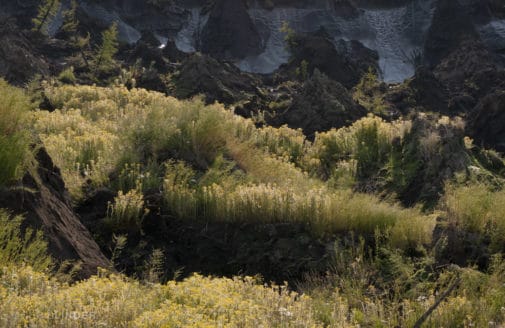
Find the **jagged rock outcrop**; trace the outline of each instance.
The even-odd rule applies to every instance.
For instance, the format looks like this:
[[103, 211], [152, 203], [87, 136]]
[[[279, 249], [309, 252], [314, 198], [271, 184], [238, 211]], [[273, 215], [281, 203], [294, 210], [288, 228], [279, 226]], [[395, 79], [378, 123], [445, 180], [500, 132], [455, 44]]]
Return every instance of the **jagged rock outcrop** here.
[[20, 30], [16, 25], [12, 19], [2, 18], [0, 15], [0, 76], [2, 76], [11, 83], [19, 85], [25, 83], [35, 76], [35, 74], [48, 75], [49, 71], [49, 65], [33, 45], [33, 40], [27, 37], [26, 33]]
[[376, 72], [381, 71], [378, 64], [379, 56], [377, 52], [371, 49], [366, 47], [360, 42], [356, 40], [352, 40], [348, 41], [341, 39], [337, 41], [336, 46], [338, 52], [341, 57], [344, 57], [350, 61], [356, 69], [357, 73], [360, 77], [369, 70]]
[[397, 147], [399, 157], [394, 159], [401, 175], [402, 183], [396, 182], [394, 187], [400, 200], [406, 205], [410, 206], [420, 202], [430, 207], [436, 204], [446, 181], [454, 177], [456, 173], [466, 171], [471, 162], [471, 157], [465, 147], [464, 140], [465, 133], [463, 120], [459, 119], [441, 119], [437, 116], [428, 116], [424, 114], [418, 114], [413, 120], [411, 130], [402, 141], [394, 142], [394, 147]]
[[[251, 275], [260, 274], [268, 281], [282, 282], [287, 281], [294, 282], [308, 272], [324, 272], [333, 258], [334, 251], [333, 240], [314, 238], [305, 225], [293, 223], [277, 223], [273, 224], [255, 223], [234, 223], [214, 221], [205, 222], [181, 220], [167, 214], [161, 209], [162, 195], [150, 194], [146, 198], [150, 211], [142, 223], [142, 234], [128, 234], [128, 242], [115, 262], [116, 268], [129, 275], [142, 275], [142, 265], [138, 264], [149, 260], [153, 249], [161, 250], [164, 254], [163, 271], [166, 276], [162, 279], [171, 279], [176, 271], [184, 277], [196, 272], [204, 274], [233, 276], [239, 274]], [[105, 189], [99, 189], [77, 209], [97, 238], [98, 242], [105, 248], [112, 248], [113, 231], [100, 224], [107, 210], [107, 203], [113, 200], [114, 193]]]
[[248, 98], [252, 95], [257, 94], [258, 90], [259, 80], [252, 75], [241, 72], [237, 67], [229, 64], [220, 62], [210, 56], [198, 54], [193, 54], [182, 63], [178, 74], [175, 78], [176, 89], [175, 94], [181, 98], [189, 98], [198, 94], [202, 94], [206, 96], [206, 101], [210, 103], [217, 101], [227, 104], [231, 104]]
[[355, 3], [360, 6], [372, 8], [384, 8], [402, 6], [407, 4], [412, 1], [410, 0], [354, 0]]
[[424, 57], [427, 64], [431, 67], [436, 67], [441, 61], [458, 48], [463, 41], [473, 40], [477, 40], [479, 37], [471, 18], [463, 7], [458, 1], [450, 0], [439, 0], [436, 5], [434, 16], [427, 37], [425, 44]]
[[474, 137], [477, 144], [481, 144], [488, 148], [492, 148], [500, 152], [505, 153], [505, 91], [502, 89], [489, 94], [481, 100], [469, 117], [469, 128], [470, 134]]
[[347, 90], [339, 83], [330, 79], [325, 75], [316, 69], [312, 77], [305, 82], [299, 91], [293, 93], [293, 99], [292, 103], [287, 110], [275, 118], [277, 125], [286, 124], [294, 128], [301, 128], [307, 136], [313, 137], [315, 132], [328, 130], [332, 128], [338, 128], [349, 125], [367, 114], [366, 109], [355, 103]]
[[75, 278], [80, 279], [85, 278], [97, 273], [97, 267], [110, 268], [110, 264], [90, 234], [73, 211], [71, 202], [58, 168], [54, 164], [44, 148], [37, 150], [35, 158], [38, 165], [36, 170], [26, 173], [22, 180], [19, 184], [8, 189], [0, 191], [0, 208], [4, 208], [15, 214], [21, 214], [26, 218], [23, 225], [42, 230], [47, 241], [50, 255], [59, 262], [70, 261], [81, 266]]
[[5, 21], [5, 17], [14, 17], [16, 20], [19, 26], [25, 29], [31, 28], [32, 26], [31, 18], [35, 17], [37, 8], [38, 2], [37, 0], [26, 0], [22, 1], [14, 0], [3, 0], [0, 6], [0, 22]]
[[169, 60], [172, 62], [179, 62], [183, 60], [189, 56], [185, 53], [179, 50], [176, 45], [173, 39], [169, 39], [166, 44], [162, 51], [163, 55], [164, 56]]
[[466, 93], [476, 98], [480, 98], [489, 92], [494, 86], [498, 86], [503, 78], [503, 70], [498, 68], [489, 50], [484, 46], [480, 40], [468, 40], [463, 42], [443, 59], [441, 63], [435, 68], [434, 72], [438, 79], [447, 86], [453, 94], [460, 93]]
[[218, 0], [211, 11], [209, 19], [203, 30], [201, 38], [201, 50], [205, 53], [221, 59], [240, 59], [252, 55], [259, 54], [263, 48], [263, 44], [260, 36], [252, 20], [247, 11], [246, 3], [242, 0]]
[[467, 0], [465, 2], [472, 16], [476, 22], [487, 22], [493, 18], [505, 18], [505, 3], [501, 0]]
[[[326, 271], [334, 255], [333, 241], [329, 240], [322, 241], [311, 236], [304, 226], [296, 224], [233, 224], [221, 222], [214, 222], [202, 223], [194, 222], [190, 225], [170, 217], [157, 217], [147, 221], [143, 228], [147, 237], [143, 239], [151, 246], [163, 250], [165, 257], [165, 272], [170, 274], [176, 268], [180, 268], [183, 277], [197, 271], [204, 274], [232, 276], [238, 273], [248, 275], [260, 274], [268, 281], [281, 282], [285, 281], [294, 282], [300, 279], [308, 272], [316, 272], [321, 273]], [[150, 256], [149, 249], [137, 248], [125, 250], [126, 254], [121, 259], [127, 273], [134, 268], [133, 254], [140, 255], [146, 258]]]
[[371, 68], [377, 71], [378, 63], [377, 65], [378, 57], [377, 53], [365, 47], [357, 41], [348, 42], [341, 40], [338, 44], [338, 49], [335, 45], [329, 38], [324, 30], [320, 30], [315, 34], [299, 34], [293, 37], [291, 43], [295, 45], [291, 47], [292, 55], [290, 62], [281, 68], [281, 72], [285, 72], [291, 79], [297, 79], [296, 72], [303, 68], [304, 62], [307, 66], [307, 73], [311, 75], [316, 68], [332, 79], [340, 83], [346, 87], [351, 88], [356, 85], [364, 74]]
[[442, 113], [451, 114], [449, 107], [449, 93], [445, 85], [440, 82], [430, 69], [423, 67], [419, 67], [416, 72], [415, 76], [398, 86], [391, 88], [386, 92], [384, 97], [387, 103], [391, 105], [400, 112], [405, 114], [411, 111], [417, 110], [422, 107], [424, 111], [432, 111]]
[[257, 4], [265, 8], [270, 9], [277, 7], [304, 8], [315, 6], [325, 7], [330, 8], [335, 11], [345, 15], [353, 16], [358, 14], [358, 10], [355, 5], [355, 0], [313, 0], [309, 2], [304, 0], [266, 0], [254, 1], [248, 0], [248, 4]]

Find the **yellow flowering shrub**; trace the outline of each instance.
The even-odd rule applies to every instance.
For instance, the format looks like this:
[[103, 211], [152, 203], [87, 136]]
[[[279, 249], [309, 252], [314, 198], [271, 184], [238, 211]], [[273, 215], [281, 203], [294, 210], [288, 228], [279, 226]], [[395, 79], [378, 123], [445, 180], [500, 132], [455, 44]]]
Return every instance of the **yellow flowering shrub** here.
[[81, 110], [77, 110], [56, 111], [52, 113], [41, 111], [34, 113], [35, 127], [43, 143], [57, 166], [61, 168], [63, 177], [70, 192], [76, 198], [80, 198], [82, 185], [89, 179], [97, 186], [103, 185], [108, 182], [108, 175], [114, 168], [119, 158], [118, 142], [119, 138], [113, 131], [112, 124], [105, 120], [94, 123], [87, 120], [82, 114]]
[[[250, 277], [220, 278], [206, 277], [196, 274], [180, 282], [170, 281], [165, 284], [141, 283], [123, 276], [104, 272], [87, 280], [71, 284], [60, 282], [27, 266], [15, 267], [4, 267], [0, 269], [0, 327], [217, 327], [242, 327], [247, 328], [266, 327], [369, 327], [411, 327], [435, 302], [438, 297], [433, 290], [427, 290], [425, 294], [417, 293], [411, 297], [395, 298], [393, 294], [382, 295], [369, 288], [367, 294], [361, 294], [358, 299], [348, 291], [333, 287], [326, 287], [318, 293], [317, 289], [307, 294], [294, 293], [285, 285], [267, 286]], [[437, 307], [423, 326], [428, 327], [501, 327], [505, 318], [505, 292], [502, 269], [486, 275], [469, 269], [463, 272], [460, 287]], [[446, 285], [441, 277], [441, 286]]]
[[312, 313], [309, 297], [288, 291], [287, 286], [265, 287], [249, 277], [232, 279], [226, 278], [213, 279], [196, 275], [180, 283], [170, 282], [164, 287], [171, 299], [164, 301], [160, 308], [152, 312], [146, 312], [135, 321], [141, 327], [172, 327], [176, 326], [201, 327], [312, 327], [318, 326], [312, 317]]
[[286, 286], [265, 287], [252, 278], [211, 278], [195, 275], [181, 282], [171, 281], [165, 285], [155, 284], [144, 284], [116, 275], [102, 275], [71, 285], [60, 283], [27, 267], [16, 269], [7, 267], [0, 270], [0, 327], [7, 327], [154, 327], [322, 327], [313, 319], [310, 297], [289, 291]]

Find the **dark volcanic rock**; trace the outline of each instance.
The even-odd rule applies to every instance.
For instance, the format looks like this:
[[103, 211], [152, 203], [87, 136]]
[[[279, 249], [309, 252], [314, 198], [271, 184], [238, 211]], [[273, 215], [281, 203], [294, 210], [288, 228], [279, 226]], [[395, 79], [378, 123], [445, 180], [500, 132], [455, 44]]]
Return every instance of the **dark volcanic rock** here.
[[246, 3], [242, 0], [218, 0], [211, 12], [209, 19], [202, 33], [201, 48], [202, 52], [206, 53], [221, 59], [243, 58], [247, 56], [261, 53], [263, 46], [261, 38], [247, 11]]
[[282, 67], [281, 71], [288, 72], [291, 78], [295, 78], [294, 73], [296, 69], [301, 67], [302, 62], [307, 62], [309, 75], [316, 69], [348, 88], [351, 88], [357, 84], [363, 75], [367, 72], [369, 67], [377, 69], [378, 56], [376, 52], [368, 49], [356, 41], [347, 42], [340, 41], [338, 50], [326, 35], [324, 31], [319, 31], [316, 35], [302, 34], [296, 35], [292, 42], [293, 46], [291, 47], [292, 57], [289, 64]]
[[457, 1], [451, 0], [439, 0], [434, 15], [433, 20], [426, 39], [424, 56], [426, 61], [429, 66], [434, 67], [438, 65], [445, 57], [458, 48], [462, 41], [467, 40], [474, 40], [479, 38], [471, 18], [464, 9], [462, 5]]
[[349, 125], [367, 114], [366, 110], [362, 107], [355, 103], [349, 93], [341, 84], [330, 79], [316, 69], [312, 77], [306, 81], [299, 92], [294, 95], [293, 103], [288, 110], [277, 118], [280, 122], [278, 124], [287, 123], [290, 127], [302, 129], [307, 136], [313, 137], [315, 132], [328, 130], [332, 128], [338, 128]]
[[404, 6], [410, 3], [412, 1], [410, 0], [355, 0], [355, 3], [361, 7], [374, 8], [386, 8], [393, 7]]
[[487, 147], [492, 148], [503, 153], [505, 152], [505, 91], [501, 90], [490, 94], [483, 98], [476, 107], [474, 111], [469, 118], [469, 130], [471, 134], [475, 139], [477, 143], [480, 143]]
[[110, 264], [101, 251], [89, 232], [81, 222], [72, 209], [71, 203], [59, 170], [44, 149], [40, 148], [35, 156], [39, 166], [36, 172], [25, 174], [21, 184], [0, 192], [0, 207], [5, 208], [16, 214], [22, 214], [26, 219], [23, 225], [42, 230], [49, 243], [49, 251], [51, 256], [59, 261], [71, 260], [80, 263], [81, 268], [76, 278], [85, 278], [97, 273], [97, 267], [109, 268]]
[[169, 39], [166, 44], [162, 51], [163, 55], [168, 59], [173, 62], [178, 62], [188, 57], [188, 55], [178, 49], [173, 39]]
[[407, 84], [414, 90], [417, 103], [423, 105], [426, 109], [439, 112], [444, 112], [447, 108], [448, 104], [447, 99], [447, 91], [440, 81], [435, 76], [432, 72], [425, 68], [421, 68], [416, 71], [414, 78]]
[[[455, 49], [450, 53], [446, 55], [439, 65], [435, 68], [434, 72], [438, 79], [448, 86], [451, 92], [459, 92], [465, 89], [474, 89], [473, 91], [480, 94], [485, 93], [496, 84], [498, 77], [496, 72], [497, 68], [492, 56], [480, 40], [468, 40], [463, 42]], [[476, 86], [468, 86], [471, 81]]]
[[494, 18], [501, 18], [505, 17], [505, 3], [501, 0], [467, 0], [466, 4], [471, 15], [474, 20], [479, 23], [485, 23]]
[[386, 93], [385, 98], [388, 103], [394, 105], [396, 109], [403, 113], [418, 109], [419, 107], [423, 107], [425, 111], [430, 111], [449, 114], [449, 94], [447, 89], [436, 77], [431, 71], [421, 66], [416, 72], [415, 76], [401, 85], [392, 88]]
[[362, 75], [370, 69], [376, 72], [379, 72], [379, 67], [378, 63], [379, 59], [379, 56], [377, 52], [364, 46], [361, 42], [355, 40], [347, 41], [341, 39], [337, 43], [337, 49], [340, 55], [343, 56], [352, 62], [358, 71], [359, 75]]
[[438, 223], [433, 233], [433, 246], [436, 261], [438, 265], [442, 265], [455, 264], [460, 266], [477, 265], [479, 269], [484, 270], [488, 267], [491, 257], [491, 253], [489, 248], [490, 242], [490, 238], [480, 233], [472, 232], [462, 229], [456, 225], [446, 222], [442, 219], [438, 219]]
[[31, 40], [16, 26], [12, 20], [8, 19], [3, 21], [0, 17], [0, 75], [10, 82], [18, 85], [23, 84], [30, 80], [35, 74], [48, 75], [49, 70], [49, 66], [37, 51], [33, 45], [33, 40]]
[[14, 0], [2, 0], [0, 6], [0, 22], [5, 21], [5, 17], [13, 17], [17, 20], [18, 25], [24, 29], [28, 29], [32, 27], [32, 23], [31, 19], [36, 16], [37, 12], [37, 7], [40, 3], [36, 0], [26, 0], [22, 1]]
[[505, 71], [497, 66], [494, 61], [492, 55], [479, 40], [469, 40], [464, 42], [441, 62], [434, 71], [436, 78], [449, 90], [449, 111], [453, 113], [469, 113], [479, 101], [483, 97], [494, 90], [499, 90], [505, 86]]
[[208, 275], [231, 276], [260, 274], [267, 281], [281, 282], [286, 281], [293, 283], [308, 273], [323, 273], [329, 268], [334, 252], [332, 240], [321, 240], [312, 236], [303, 225], [290, 223], [260, 224], [237, 224], [221, 222], [194, 222], [183, 221], [170, 217], [161, 217], [146, 218], [143, 228], [145, 236], [137, 245], [124, 250], [119, 261], [121, 269], [130, 274], [135, 272], [135, 264], [134, 256], [148, 259], [152, 249], [161, 249], [165, 255], [164, 262], [167, 279], [171, 279], [171, 273], [177, 270], [184, 277], [196, 272]]
[[231, 104], [248, 98], [252, 95], [258, 92], [257, 88], [259, 81], [250, 74], [242, 73], [239, 69], [232, 65], [220, 62], [206, 55], [194, 54], [183, 62], [179, 74], [175, 77], [176, 91], [176, 95], [181, 98], [188, 98], [200, 94], [205, 94], [207, 102], [211, 103], [217, 101], [227, 104]]
[[345, 18], [354, 18], [359, 16], [360, 12], [356, 5], [355, 0], [314, 0], [310, 1], [302, 0], [262, 0], [258, 3], [263, 7], [268, 9], [272, 9], [276, 7], [304, 8], [311, 7], [328, 8], [332, 10], [335, 15]]

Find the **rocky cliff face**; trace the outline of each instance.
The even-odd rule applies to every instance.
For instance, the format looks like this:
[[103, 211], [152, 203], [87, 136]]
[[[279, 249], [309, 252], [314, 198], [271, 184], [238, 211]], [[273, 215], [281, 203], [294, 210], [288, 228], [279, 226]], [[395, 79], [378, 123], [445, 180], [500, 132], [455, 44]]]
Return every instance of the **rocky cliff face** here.
[[11, 19], [6, 19], [0, 23], [0, 42], [3, 46], [0, 49], [0, 75], [12, 82], [23, 82], [28, 80], [35, 74], [47, 74], [49, 70], [49, 66], [42, 57], [39, 50], [34, 47], [27, 34], [19, 30]]
[[[429, 64], [435, 64], [465, 37], [477, 36], [500, 58], [505, 53], [505, 6], [501, 0], [384, 0], [380, 1], [362, 0], [320, 0], [316, 1], [286, 0], [266, 1], [262, 0], [174, 1], [157, 7], [140, 0], [106, 1], [80, 0], [81, 15], [87, 17], [88, 24], [103, 27], [114, 21], [118, 21], [120, 37], [124, 42], [135, 43], [146, 30], [152, 31], [162, 44], [173, 39], [178, 48], [185, 52], [201, 51], [217, 58], [229, 60], [245, 71], [259, 73], [271, 73], [281, 65], [288, 62], [290, 55], [286, 49], [285, 34], [280, 31], [282, 24], [286, 23], [298, 33], [314, 33], [322, 28], [328, 33], [328, 40], [336, 44], [342, 40], [356, 40], [378, 53], [381, 76], [387, 82], [400, 82], [414, 75], [415, 63], [425, 50]], [[3, 10], [25, 18], [24, 23], [30, 23], [26, 18], [34, 10], [29, 1], [9, 0], [1, 6]], [[63, 9], [68, 5], [67, 1], [63, 1]]]
[[221, 0], [216, 2], [211, 11], [210, 16], [202, 32], [201, 49], [204, 52], [219, 58], [228, 59], [244, 58], [248, 56], [260, 54], [263, 50], [263, 44], [259, 33], [251, 18], [248, 14], [246, 5], [243, 1], [229, 0]]

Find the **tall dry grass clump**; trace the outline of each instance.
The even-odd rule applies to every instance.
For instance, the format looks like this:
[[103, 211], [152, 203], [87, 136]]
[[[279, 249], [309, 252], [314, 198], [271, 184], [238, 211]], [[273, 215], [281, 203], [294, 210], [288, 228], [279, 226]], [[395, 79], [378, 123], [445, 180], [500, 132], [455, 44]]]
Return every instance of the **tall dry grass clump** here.
[[31, 136], [27, 129], [27, 115], [31, 107], [30, 100], [23, 90], [11, 86], [4, 80], [0, 78], [0, 186], [3, 186], [19, 178], [23, 173], [29, 161], [30, 150], [29, 149]]
[[476, 183], [462, 186], [450, 185], [446, 187], [445, 195], [443, 200], [442, 207], [446, 212], [447, 218], [450, 223], [459, 228], [467, 231], [489, 236], [494, 249], [500, 251], [504, 249], [505, 241], [505, 190], [491, 190], [490, 187], [482, 183]]
[[43, 236], [41, 231], [36, 231], [30, 228], [22, 229], [23, 217], [10, 215], [7, 211], [0, 209], [0, 262], [3, 265], [18, 265], [16, 266], [29, 265], [40, 272], [48, 270], [52, 265], [52, 259], [47, 253], [47, 249], [48, 245]]

